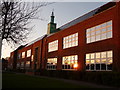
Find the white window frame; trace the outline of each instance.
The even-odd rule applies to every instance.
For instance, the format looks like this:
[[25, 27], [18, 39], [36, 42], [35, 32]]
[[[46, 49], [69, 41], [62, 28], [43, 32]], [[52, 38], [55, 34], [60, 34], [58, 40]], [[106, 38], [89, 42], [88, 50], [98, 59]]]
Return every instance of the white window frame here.
[[[112, 20], [111, 20], [106, 22], [93, 27], [86, 29], [86, 42], [87, 44], [90, 43], [103, 40], [108, 39], [113, 37], [112, 30], [113, 32], [112, 28], [113, 30], [112, 25], [113, 27]], [[98, 32], [99, 32], [99, 33], [98, 34]], [[94, 34], [93, 35], [93, 33], [94, 33]], [[94, 37], [94, 38], [93, 39], [93, 37]]]
[[47, 61], [47, 70], [56, 70], [57, 68], [57, 58], [48, 58]]
[[27, 50], [27, 57], [30, 57], [31, 55], [31, 49]]
[[[69, 55], [71, 56], [66, 56], [62, 57], [62, 70], [77, 70], [78, 66], [78, 55]], [[77, 68], [74, 67], [74, 65], [77, 65]], [[66, 57], [66, 62], [65, 60]]]
[[[86, 54], [86, 60], [85, 61], [86, 61], [86, 71], [112, 71], [112, 66], [110, 68], [109, 65], [112, 65], [113, 64], [113, 51], [111, 50], [110, 51], [96, 52], [95, 53], [88, 53]], [[97, 64], [100, 65], [99, 69], [97, 68]], [[108, 56], [108, 53], [111, 53], [111, 56]], [[91, 55], [94, 54], [94, 58], [93, 59]], [[105, 69], [102, 67], [104, 65], [105, 66]], [[96, 54], [100, 54], [100, 56]], [[92, 67], [92, 65], [95, 65]], [[95, 61], [93, 62], [93, 60]], [[106, 55], [105, 54], [106, 54]], [[104, 55], [105, 55], [105, 56]], [[104, 61], [105, 60], [105, 61]], [[92, 61], [92, 62], [91, 61]], [[98, 62], [99, 61], [99, 62]], [[110, 69], [111, 68], [111, 69]]]
[[78, 32], [65, 37], [63, 37], [63, 49], [70, 48], [71, 47], [78, 46], [78, 33]]
[[48, 52], [51, 52], [59, 50], [58, 49], [58, 40], [54, 40], [54, 41], [48, 43]]

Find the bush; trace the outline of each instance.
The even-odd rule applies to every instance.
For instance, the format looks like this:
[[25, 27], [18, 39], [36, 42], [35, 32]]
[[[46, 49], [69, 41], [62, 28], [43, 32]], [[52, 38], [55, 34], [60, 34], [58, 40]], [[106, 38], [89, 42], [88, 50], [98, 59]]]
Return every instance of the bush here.
[[71, 71], [57, 70], [58, 71], [54, 70], [47, 70], [49, 71], [45, 70], [41, 70], [40, 73], [40, 75], [44, 76], [55, 77], [67, 79], [77, 80], [90, 82], [100, 84], [111, 86], [113, 86], [120, 87], [120, 72], [85, 72], [75, 71]]

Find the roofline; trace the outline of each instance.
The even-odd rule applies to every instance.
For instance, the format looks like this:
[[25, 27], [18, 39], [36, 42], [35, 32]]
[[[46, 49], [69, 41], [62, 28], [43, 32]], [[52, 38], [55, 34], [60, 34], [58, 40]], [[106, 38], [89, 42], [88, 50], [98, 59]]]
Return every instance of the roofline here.
[[[102, 11], [99, 12], [97, 11], [100, 10], [100, 8], [105, 7], [106, 6], [107, 7], [107, 5], [110, 5], [111, 3], [117, 3], [115, 2], [116, 0], [113, 0], [114, 1], [109, 2], [59, 27], [62, 30], [70, 27], [78, 23], [82, 22], [82, 21], [86, 20], [91, 17], [100, 13], [101, 12], [105, 11], [105, 10], [109, 9], [111, 7], [115, 6], [116, 4], [111, 6], [110, 7], [108, 6], [108, 8]], [[98, 13], [97, 12], [98, 12]]]

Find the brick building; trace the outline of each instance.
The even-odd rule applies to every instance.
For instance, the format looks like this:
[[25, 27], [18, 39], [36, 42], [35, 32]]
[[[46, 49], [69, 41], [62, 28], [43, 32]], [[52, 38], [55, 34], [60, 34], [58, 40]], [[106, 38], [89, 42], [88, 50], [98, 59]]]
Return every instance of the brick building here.
[[110, 2], [106, 4], [74, 20], [56, 29], [56, 23], [54, 23], [54, 15], [53, 11], [51, 17], [51, 21], [48, 25], [48, 31], [47, 35], [45, 35], [28, 44], [21, 48], [19, 48], [15, 51], [11, 53], [11, 57], [10, 64], [13, 68], [11, 69], [18, 69], [16, 68], [23, 69], [30, 69], [37, 70], [35, 69], [58, 70], [68, 70], [89, 71], [116, 71], [120, 72], [120, 58], [119, 60], [120, 52], [120, 29], [119, 31], [120, 25], [120, 2]]

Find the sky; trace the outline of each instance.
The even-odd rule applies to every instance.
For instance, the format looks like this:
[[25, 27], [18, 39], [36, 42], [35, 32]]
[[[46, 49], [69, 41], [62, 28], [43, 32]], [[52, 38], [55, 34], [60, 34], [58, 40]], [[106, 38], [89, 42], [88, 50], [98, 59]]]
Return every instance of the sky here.
[[[49, 5], [41, 8], [41, 11], [39, 12], [38, 13], [42, 19], [44, 19], [43, 21], [39, 20], [33, 20], [35, 21], [31, 22], [31, 25], [35, 25], [32, 31], [26, 41], [26, 43], [28, 43], [47, 33], [47, 25], [50, 21], [50, 17], [53, 10], [54, 8], [55, 22], [56, 24], [57, 22], [57, 28], [77, 18], [91, 11], [92, 10], [93, 10], [105, 4], [107, 2], [56, 2], [54, 3]], [[14, 47], [12, 50], [11, 45], [8, 45], [4, 42], [6, 41], [3, 41], [2, 54], [2, 56], [3, 58], [8, 57], [10, 56], [10, 52], [11, 52], [15, 49]]]

